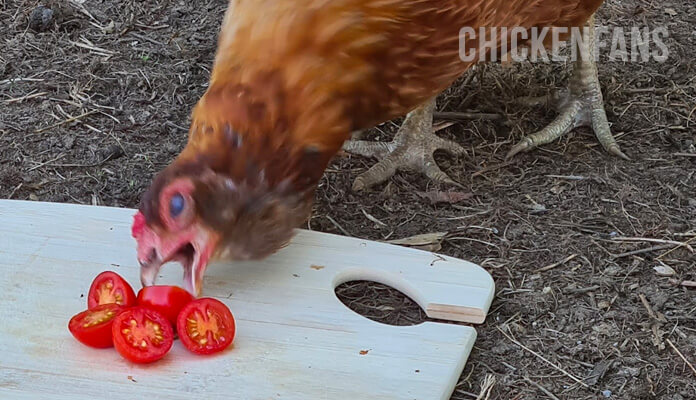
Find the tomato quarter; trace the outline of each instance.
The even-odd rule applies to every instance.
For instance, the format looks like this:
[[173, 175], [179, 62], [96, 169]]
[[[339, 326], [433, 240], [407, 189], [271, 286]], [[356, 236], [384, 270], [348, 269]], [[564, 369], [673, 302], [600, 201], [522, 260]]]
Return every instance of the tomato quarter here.
[[183, 308], [177, 319], [177, 328], [180, 340], [186, 348], [195, 353], [202, 354], [210, 354], [224, 350], [233, 342], [235, 334], [235, 321], [230, 309], [223, 303], [213, 298], [202, 298], [189, 303]]
[[70, 319], [68, 327], [73, 336], [82, 343], [89, 346], [99, 348], [105, 348], [113, 346], [112, 335], [112, 324], [114, 319], [122, 309], [121, 305], [113, 304], [103, 304], [77, 314]]
[[111, 271], [106, 271], [99, 274], [92, 282], [88, 295], [88, 308], [91, 309], [99, 305], [113, 303], [127, 307], [135, 305], [136, 298], [133, 290], [126, 280], [116, 273]]
[[115, 349], [125, 358], [136, 363], [149, 363], [163, 358], [172, 347], [174, 336], [172, 328], [166, 317], [159, 312], [142, 307], [133, 307], [122, 312], [113, 320], [112, 332]]
[[188, 291], [176, 286], [155, 285], [144, 287], [138, 292], [137, 299], [137, 305], [152, 309], [161, 313], [168, 319], [173, 326], [176, 326], [178, 313], [183, 309], [183, 307], [195, 299]]

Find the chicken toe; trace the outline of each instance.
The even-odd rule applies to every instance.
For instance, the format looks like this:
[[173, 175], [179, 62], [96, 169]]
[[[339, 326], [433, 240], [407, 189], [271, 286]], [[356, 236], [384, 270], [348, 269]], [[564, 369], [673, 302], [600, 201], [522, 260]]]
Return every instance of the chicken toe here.
[[[599, 142], [607, 152], [627, 160], [630, 158], [621, 151], [611, 132], [603, 103], [603, 98], [598, 76], [596, 63], [594, 59], [595, 41], [593, 29], [589, 29], [589, 37], [579, 43], [578, 59], [575, 63], [573, 73], [570, 79], [568, 90], [544, 97], [519, 99], [526, 105], [553, 104], [559, 112], [558, 117], [550, 124], [540, 131], [525, 137], [512, 148], [507, 155], [508, 159], [521, 152], [525, 152], [544, 144], [550, 143], [576, 128], [582, 126], [588, 126], [592, 128]], [[590, 28], [594, 27], [594, 17], [590, 21]]]
[[408, 114], [392, 142], [386, 143], [357, 140], [349, 141], [344, 144], [344, 151], [368, 157], [382, 159], [367, 171], [356, 178], [353, 184], [353, 191], [359, 191], [387, 180], [398, 170], [421, 172], [433, 181], [460, 186], [440, 169], [434, 159], [433, 153], [438, 150], [444, 150], [453, 155], [460, 155], [465, 153], [464, 149], [459, 145], [451, 141], [440, 138], [434, 134], [432, 125], [435, 100], [433, 98]]

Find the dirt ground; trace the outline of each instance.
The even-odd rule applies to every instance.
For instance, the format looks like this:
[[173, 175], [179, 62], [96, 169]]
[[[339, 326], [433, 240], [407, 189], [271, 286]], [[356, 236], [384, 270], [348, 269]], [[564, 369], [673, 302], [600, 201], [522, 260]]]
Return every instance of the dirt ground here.
[[[588, 129], [581, 129], [554, 143], [506, 162], [503, 155], [525, 133], [531, 133], [552, 120], [555, 112], [543, 107], [520, 107], [512, 99], [525, 95], [541, 95], [565, 84], [570, 67], [562, 63], [541, 64], [487, 65], [475, 69], [439, 99], [439, 110], [499, 113], [502, 119], [460, 121], [438, 132], [468, 148], [469, 154], [461, 157], [437, 156], [441, 166], [466, 188], [459, 201], [432, 204], [423, 194], [437, 190], [419, 175], [399, 174], [388, 183], [360, 195], [350, 191], [352, 180], [375, 161], [356, 157], [341, 157], [331, 165], [320, 185], [310, 229], [372, 239], [401, 238], [423, 233], [448, 232], [431, 249], [480, 264], [496, 278], [496, 296], [486, 323], [477, 328], [480, 336], [451, 399], [696, 399], [696, 372], [684, 360], [696, 365], [696, 288], [687, 288], [688, 281], [696, 281], [696, 67], [696, 4], [691, 0], [609, 0], [599, 12], [601, 25], [667, 27], [670, 56], [666, 63], [602, 62], [600, 72], [608, 115], [619, 143], [632, 160], [626, 162], [603, 153]], [[184, 145], [190, 109], [205, 89], [226, 0], [155, 0], [149, 1], [101, 0], [45, 3], [54, 13], [37, 8], [37, 0], [0, 0], [0, 198], [22, 199], [135, 207], [154, 173], [165, 167]], [[340, 298], [361, 314], [387, 323], [412, 324], [426, 320], [421, 309], [405, 296], [381, 285], [353, 282], [338, 288]], [[399, 121], [374, 128], [367, 137], [389, 141]]]

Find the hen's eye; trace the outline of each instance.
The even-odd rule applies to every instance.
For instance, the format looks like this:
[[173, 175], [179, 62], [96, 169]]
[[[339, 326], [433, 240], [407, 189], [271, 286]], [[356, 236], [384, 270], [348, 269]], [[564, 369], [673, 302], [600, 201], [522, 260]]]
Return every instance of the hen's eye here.
[[172, 218], [178, 217], [183, 211], [185, 206], [185, 202], [184, 198], [180, 193], [176, 193], [171, 197], [169, 207], [169, 211]]

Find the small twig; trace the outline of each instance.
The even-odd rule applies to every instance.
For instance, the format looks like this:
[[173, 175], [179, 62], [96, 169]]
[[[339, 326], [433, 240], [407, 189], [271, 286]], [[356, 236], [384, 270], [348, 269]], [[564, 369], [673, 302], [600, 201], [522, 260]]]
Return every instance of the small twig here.
[[691, 369], [695, 376], [696, 376], [696, 369], [685, 357], [676, 347], [671, 341], [668, 337], [666, 340], [669, 345], [688, 366]]
[[0, 85], [15, 83], [26, 82], [43, 82], [44, 80], [45, 79], [33, 78], [9, 78], [11, 79], [0, 80]]
[[456, 393], [464, 395], [473, 399], [477, 399], [477, 395], [473, 393], [466, 391], [462, 389], [455, 389], [455, 391]]
[[141, 40], [147, 41], [153, 44], [161, 46], [166, 46], [166, 44], [164, 43], [148, 37], [131, 31], [129, 34]]
[[8, 99], [4, 101], [7, 104], [9, 104], [17, 102], [22, 102], [22, 101], [42, 96], [47, 94], [49, 92], [39, 92], [37, 93], [32, 93], [21, 97]]
[[536, 382], [532, 381], [529, 377], [523, 376], [524, 380], [538, 388], [540, 390], [550, 398], [554, 400], [561, 400], [551, 392]]
[[117, 53], [112, 51], [98, 47], [94, 45], [84, 38], [80, 38], [84, 41], [82, 42], [77, 42], [68, 40], [68, 43], [81, 48], [89, 50], [96, 54], [100, 56], [108, 57], [112, 56]]
[[507, 161], [500, 164], [495, 165], [490, 167], [484, 168], [471, 174], [470, 177], [475, 177], [479, 175], [499, 169], [506, 167], [514, 163], [513, 161]]
[[612, 239], [612, 241], [635, 242], [645, 242], [656, 243], [671, 244], [673, 245], [687, 248], [691, 253], [694, 253], [694, 249], [686, 242], [682, 242], [670, 240], [652, 238], [632, 237], [616, 237]]
[[496, 377], [492, 374], [487, 374], [483, 380], [481, 389], [478, 396], [477, 395], [476, 400], [489, 400], [491, 392], [496, 382]]
[[670, 243], [666, 245], [652, 246], [648, 248], [641, 249], [627, 252], [619, 254], [613, 255], [611, 256], [615, 259], [621, 258], [629, 256], [647, 253], [660, 250], [670, 249], [676, 247]]
[[484, 120], [497, 120], [502, 119], [502, 115], [494, 113], [485, 113], [463, 112], [433, 112], [433, 118], [436, 119], [463, 120], [483, 119]]
[[12, 199], [12, 198], [16, 192], [18, 190], [23, 186], [23, 182], [21, 183], [20, 183], [14, 188], [10, 194], [9, 193], [8, 199]]
[[677, 153], [673, 153], [674, 156], [689, 157], [696, 157], [696, 153], [683, 153], [679, 152]]
[[379, 220], [375, 217], [368, 213], [363, 209], [361, 208], [362, 213], [364, 214], [367, 219], [381, 226], [387, 227], [386, 226], [388, 225]]
[[353, 235], [352, 235], [347, 231], [330, 216], [328, 215], [325, 217], [337, 228], [345, 235], [351, 237], [353, 237]]
[[696, 237], [696, 231], [688, 231], [690, 232], [680, 233], [676, 233], [672, 234], [675, 236], [684, 237]]
[[[675, 247], [663, 253], [656, 258], [656, 259], [660, 260], [663, 257], [667, 255], [676, 250], [676, 249], [680, 247], [678, 246]], [[696, 240], [696, 236], [693, 237], [685, 242], [683, 243], [686, 245]]]
[[600, 286], [598, 285], [594, 285], [592, 286], [580, 288], [567, 289], [565, 293], [572, 294], [582, 294], [594, 291], [600, 288]]
[[564, 259], [555, 263], [546, 266], [538, 269], [533, 272], [542, 272], [550, 270], [555, 268], [568, 262], [577, 257], [577, 254], [572, 254]]
[[659, 319], [652, 308], [644, 294], [639, 294], [639, 297], [644, 307], [647, 311], [649, 315], [652, 319], [660, 321], [659, 320]]
[[70, 3], [76, 8], [95, 22], [99, 23], [99, 22], [83, 5], [74, 0], [70, 0]]
[[53, 159], [39, 164], [27, 170], [27, 172], [30, 172], [37, 169], [54, 162], [61, 159], [65, 157], [65, 154], [62, 154], [57, 157]]
[[555, 364], [534, 351], [525, 346], [517, 340], [513, 338], [499, 327], [496, 328], [509, 340], [523, 349], [527, 351], [551, 366], [558, 371], [570, 378], [577, 383], [581, 385], [586, 388], [590, 387], [586, 383]]
[[692, 288], [696, 288], [696, 281], [686, 280], [680, 281], [676, 279], [670, 279], [669, 282], [674, 285], [682, 286]]
[[67, 119], [52, 125], [36, 130], [35, 129], [35, 133], [40, 133], [50, 129], [52, 129], [67, 123], [73, 122], [85, 117], [93, 114], [98, 112], [100, 111], [94, 110], [87, 112], [77, 116], [71, 117]]
[[552, 178], [569, 180], [576, 181], [580, 181], [586, 179], [586, 177], [574, 175], [544, 175], [547, 177]]
[[184, 132], [188, 132], [190, 130], [186, 128], [176, 124], [170, 121], [165, 121], [164, 125], [170, 126], [174, 128], [178, 129]]
[[158, 30], [165, 29], [170, 27], [171, 26], [167, 24], [157, 25], [147, 25], [135, 22], [137, 23], [133, 24], [137, 27], [144, 29], [154, 30]]

